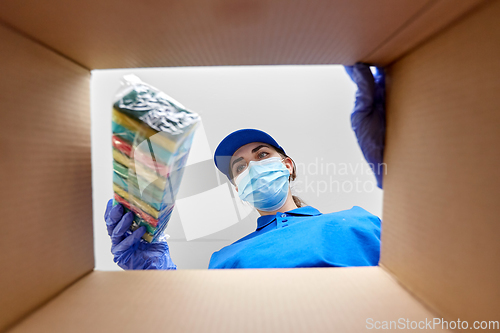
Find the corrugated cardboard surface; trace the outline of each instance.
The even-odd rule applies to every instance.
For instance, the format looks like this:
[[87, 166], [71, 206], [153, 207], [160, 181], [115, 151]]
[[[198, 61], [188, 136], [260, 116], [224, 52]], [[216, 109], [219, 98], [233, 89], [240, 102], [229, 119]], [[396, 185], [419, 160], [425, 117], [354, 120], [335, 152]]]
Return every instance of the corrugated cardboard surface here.
[[477, 6], [485, 2], [484, 0], [468, 0], [464, 1], [446, 0], [430, 0], [422, 10], [391, 36], [385, 41], [371, 54], [367, 55], [364, 59], [373, 63], [388, 64], [395, 60], [399, 57], [430, 37], [435, 34], [455, 20], [460, 18]]
[[498, 215], [500, 188], [499, 166], [500, 128], [499, 96], [500, 90], [500, 1], [493, 1], [479, 8], [470, 15], [393, 65], [390, 70], [391, 86], [388, 96], [388, 125], [385, 161], [388, 165], [388, 174], [384, 181], [384, 224], [382, 234], [382, 251], [381, 264], [393, 274], [418, 297], [448, 317], [466, 320], [499, 320], [500, 308], [500, 221]]
[[52, 297], [63, 288], [93, 268], [90, 144], [89, 72], [39, 45], [0, 25], [0, 96], [1, 106], [0, 121], [1, 125], [0, 138], [0, 182], [2, 186], [0, 201], [2, 209], [2, 226], [0, 234], [0, 330]]
[[[293, 3], [282, 1], [207, 1], [150, 2], [89, 1], [74, 3], [53, 0], [44, 2], [7, 0], [0, 3], [0, 19], [76, 62], [70, 61], [6, 28], [0, 28], [1, 107], [2, 201], [4, 227], [0, 239], [0, 263], [7, 273], [0, 274], [0, 330], [39, 306], [93, 268], [90, 163], [89, 72], [75, 62], [89, 68], [196, 65], [348, 63], [364, 59], [380, 47], [394, 47], [387, 59], [391, 59], [432, 32], [415, 28], [419, 17], [429, 20], [446, 9], [455, 3], [442, 0], [432, 7], [429, 1], [302, 1]], [[497, 175], [500, 115], [496, 96], [500, 90], [499, 43], [500, 2], [490, 2], [391, 67], [392, 90], [389, 95], [384, 214], [382, 265], [415, 295], [450, 319], [495, 320], [500, 308], [500, 244], [496, 238], [500, 230], [495, 210], [500, 195]], [[366, 328], [366, 318], [385, 321], [403, 319], [420, 320], [433, 316], [380, 268], [162, 272], [92, 272], [21, 323], [14, 331], [80, 332], [111, 331], [133, 332], [159, 329], [213, 331], [324, 331], [357, 332]], [[462, 4], [441, 20], [449, 22], [468, 10]], [[415, 41], [401, 48], [399, 42], [391, 46], [391, 38]]]
[[[433, 315], [413, 298], [380, 267], [354, 268], [264, 269], [232, 270], [129, 271], [125, 272], [93, 272], [66, 291], [59, 297], [16, 326], [12, 332], [170, 332], [358, 332], [367, 330], [367, 319], [372, 317], [373, 321], [397, 321], [401, 318], [411, 321], [432, 321]], [[438, 325], [435, 331], [442, 331]]]
[[[56, 0], [2, 0], [0, 4], [0, 18], [11, 25], [91, 69], [140, 67], [279, 64], [329, 64], [336, 63], [351, 64], [357, 61], [380, 61], [387, 64], [473, 6], [480, 0], [379, 0], [375, 1], [357, 0], [189, 0], [177, 1], [91, 0], [76, 2]], [[423, 24], [419, 23], [421, 15], [424, 20]], [[382, 47], [380, 53], [375, 52]]]

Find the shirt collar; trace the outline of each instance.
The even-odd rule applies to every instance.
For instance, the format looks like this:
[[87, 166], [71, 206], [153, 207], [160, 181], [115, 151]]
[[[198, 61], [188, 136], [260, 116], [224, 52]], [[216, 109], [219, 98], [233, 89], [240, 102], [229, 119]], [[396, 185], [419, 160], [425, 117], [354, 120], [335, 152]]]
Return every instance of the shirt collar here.
[[[285, 212], [285, 213], [290, 215], [305, 216], [312, 216], [321, 215], [322, 213], [317, 210], [317, 209], [310, 206], [303, 206], [305, 207], [301, 207]], [[278, 212], [274, 215], [266, 215], [260, 216], [257, 220], [257, 229], [255, 230], [259, 230], [263, 228], [268, 225], [275, 220], [277, 215], [284, 214], [280, 212]]]

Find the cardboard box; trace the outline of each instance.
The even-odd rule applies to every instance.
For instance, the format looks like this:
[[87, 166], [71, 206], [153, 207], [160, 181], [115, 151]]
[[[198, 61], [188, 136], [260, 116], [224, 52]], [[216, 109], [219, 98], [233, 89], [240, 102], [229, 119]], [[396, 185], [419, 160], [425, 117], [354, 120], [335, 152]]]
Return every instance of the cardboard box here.
[[[1, 169], [3, 226], [0, 243], [0, 331], [25, 332], [134, 332], [143, 331], [266, 332], [361, 332], [378, 322], [424, 323], [435, 318], [474, 325], [500, 320], [500, 222], [496, 212], [500, 189], [497, 167], [500, 163], [500, 114], [497, 101], [500, 88], [500, 1], [454, 1], [450, 0], [310, 1], [191, 0], [171, 2], [97, 1], [71, 2], [56, 0], [42, 2], [7, 0], [0, 2], [0, 19]], [[390, 170], [384, 181], [384, 214], [380, 267], [207, 271], [209, 270], [94, 272], [91, 197], [89, 84], [90, 69], [136, 67], [276, 64], [351, 64], [357, 61], [373, 62], [388, 67], [387, 130], [385, 160]]]

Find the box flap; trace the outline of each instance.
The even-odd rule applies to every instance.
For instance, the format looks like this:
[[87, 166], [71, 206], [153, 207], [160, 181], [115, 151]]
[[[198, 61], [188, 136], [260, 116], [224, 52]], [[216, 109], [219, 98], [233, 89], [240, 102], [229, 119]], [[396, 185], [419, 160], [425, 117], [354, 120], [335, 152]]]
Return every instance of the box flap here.
[[[383, 325], [382, 321], [422, 321], [433, 321], [433, 315], [409, 294], [387, 273], [379, 267], [361, 267], [357, 268], [321, 268], [206, 270], [93, 272], [51, 302], [15, 327], [11, 333], [40, 331], [56, 333], [62, 332], [199, 332], [360, 332], [373, 325]], [[436, 325], [436, 331], [441, 331], [441, 327]]]
[[357, 61], [378, 61], [385, 65], [395, 59], [410, 48], [448, 24], [459, 15], [476, 5], [479, 0], [460, 1], [440, 0], [436, 1], [420, 0], [405, 1], [397, 0], [323, 0], [319, 1], [301, 0], [292, 1], [284, 0], [267, 1], [263, 0], [216, 0], [148, 1], [92, 0], [70, 3], [58, 0], [36, 1], [3, 0], [0, 4], [0, 18], [4, 21], [90, 69], [145, 67], [231, 65], [304, 64], [351, 64]]
[[0, 277], [0, 331], [8, 325], [28, 313], [94, 267], [91, 192], [89, 86], [90, 72], [24, 37], [0, 25], [0, 73], [1, 127], [0, 136], [1, 155], [0, 162], [0, 182], [3, 188], [0, 194], [2, 209], [2, 230], [0, 234], [0, 266], [2, 270]]
[[500, 1], [491, 1], [393, 65], [390, 70], [391, 83], [389, 92], [385, 162], [389, 166], [384, 182], [384, 196], [381, 264], [393, 274], [420, 299], [447, 316], [464, 320], [498, 320], [500, 305], [500, 254], [498, 206], [500, 195], [500, 179], [498, 175], [500, 138], [500, 117], [498, 97], [500, 90]]

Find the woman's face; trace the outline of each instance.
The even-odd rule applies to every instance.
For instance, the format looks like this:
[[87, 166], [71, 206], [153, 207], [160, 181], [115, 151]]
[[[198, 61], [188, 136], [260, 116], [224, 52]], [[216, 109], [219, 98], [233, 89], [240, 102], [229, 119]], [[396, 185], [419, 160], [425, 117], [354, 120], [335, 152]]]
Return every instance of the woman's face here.
[[[234, 153], [230, 160], [230, 168], [232, 172], [232, 178], [233, 184], [235, 183], [235, 179], [246, 169], [250, 161], [258, 161], [272, 157], [282, 157], [271, 145], [265, 143], [259, 142], [252, 142], [241, 147]], [[283, 161], [289, 170], [291, 174], [293, 170], [293, 165], [290, 158], [287, 158]], [[236, 184], [236, 189], [238, 192], [238, 188]]]

